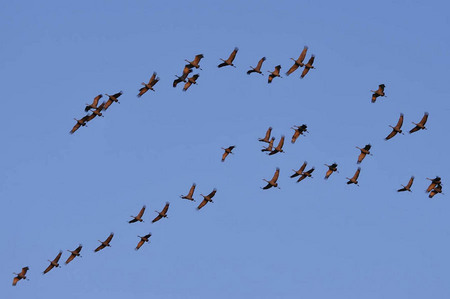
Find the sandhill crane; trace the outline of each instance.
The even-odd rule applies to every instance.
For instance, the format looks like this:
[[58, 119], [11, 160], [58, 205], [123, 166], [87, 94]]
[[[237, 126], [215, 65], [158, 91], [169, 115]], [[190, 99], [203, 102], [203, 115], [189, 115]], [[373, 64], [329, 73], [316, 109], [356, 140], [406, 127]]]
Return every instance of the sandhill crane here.
[[358, 179], [361, 169], [359, 166], [355, 173], [353, 177], [351, 178], [346, 177], [346, 179], [348, 179], [347, 185], [348, 184], [357, 184], [355, 185], [359, 186], [358, 181]]
[[381, 96], [382, 97], [386, 97], [384, 90], [385, 86], [384, 84], [380, 84], [378, 89], [376, 91], [372, 90], [369, 90], [373, 93], [372, 96], [371, 102], [374, 103], [375, 103], [377, 98]]
[[145, 242], [149, 242], [149, 240], [152, 234], [150, 233], [149, 233], [144, 236], [137, 236], [141, 239], [140, 240], [137, 245], [135, 249], [135, 250], [139, 250], [139, 249]]
[[12, 286], [16, 286], [17, 282], [21, 280], [21, 279], [25, 279], [29, 280], [26, 278], [26, 274], [29, 269], [29, 267], [23, 267], [20, 273], [14, 273], [12, 274], [16, 275], [13, 280]]
[[311, 69], [315, 69], [315, 67], [313, 65], [315, 57], [313, 54], [305, 66], [304, 64], [304, 69], [300, 77], [300, 78], [304, 78], [309, 71]]
[[143, 221], [142, 217], [145, 211], [146, 207], [145, 205], [144, 205], [139, 212], [137, 216], [129, 216], [133, 218], [133, 219], [128, 222], [130, 223], [134, 223], [138, 221], [140, 222], [144, 222]]
[[187, 91], [188, 88], [193, 84], [197, 84], [196, 80], [198, 79], [199, 75], [200, 74], [196, 74], [191, 77], [187, 79], [189, 80], [185, 83], [185, 84], [183, 88], [183, 91]]
[[197, 210], [199, 210], [209, 202], [213, 203], [212, 197], [213, 198], [215, 196], [217, 189], [214, 188], [212, 192], [206, 196], [202, 195], [204, 194], [199, 194], [204, 198], [203, 200], [199, 205], [197, 208]]
[[392, 132], [384, 139], [387, 140], [388, 140], [395, 136], [398, 133], [404, 134], [403, 133], [401, 129], [403, 123], [403, 119], [404, 117], [403, 113], [401, 113], [399, 118], [398, 122], [395, 127], [393, 127], [390, 125], [388, 125], [392, 128]]
[[186, 67], [191, 68], [196, 67], [194, 68], [202, 70], [199, 65], [200, 60], [205, 57], [202, 55], [204, 54], [200, 54], [196, 55], [193, 61], [189, 61], [186, 59], [185, 61], [189, 63], [186, 66]]
[[71, 262], [74, 258], [79, 256], [80, 257], [81, 257], [80, 253], [81, 251], [83, 246], [80, 244], [75, 250], [71, 251], [72, 250], [66, 250], [71, 253], [71, 254], [68, 259], [67, 259], [65, 263], [66, 265]]
[[136, 97], [140, 97], [144, 94], [149, 90], [155, 91], [153, 88], [153, 87], [160, 79], [161, 78], [157, 77], [157, 73], [155, 72], [154, 71], [148, 83], [143, 82], [141, 83], [143, 86], [144, 87], [140, 88], [139, 93]]
[[174, 75], [178, 78], [173, 81], [173, 85], [174, 89], [176, 87], [178, 83], [182, 82], [186, 82], [186, 79], [188, 75], [192, 72], [192, 69], [190, 69], [185, 66], [185, 67], [181, 76], [178, 76]]
[[154, 223], [163, 218], [169, 218], [167, 217], [167, 213], [170, 203], [168, 202], [167, 201], [164, 207], [161, 212], [157, 211], [154, 212], [158, 213], [158, 217], [157, 215], [152, 221], [152, 223]]
[[196, 185], [197, 184], [193, 183], [190, 189], [188, 194], [184, 196], [184, 195], [179, 196], [183, 199], [186, 199], [192, 201], [196, 202], [195, 201], [193, 197], [194, 192], [196, 187]]
[[419, 123], [417, 123], [411, 122], [416, 126], [408, 132], [410, 133], [410, 134], [420, 130], [427, 129], [425, 126], [425, 125], [427, 121], [429, 113], [425, 112], [423, 117]]
[[50, 264], [44, 271], [43, 274], [45, 274], [49, 272], [49, 271], [55, 267], [60, 267], [59, 263], [58, 263], [60, 258], [62, 254], [62, 251], [60, 251], [56, 257], [51, 261], [52, 260], [47, 260], [51, 263]]
[[328, 169], [324, 178], [324, 179], [328, 179], [331, 175], [333, 172], [337, 172], [339, 173], [338, 169], [337, 171], [337, 165], [338, 167], [337, 163], [334, 163], [330, 165], [324, 164], [324, 165], [328, 167]]
[[271, 141], [269, 141], [272, 129], [272, 127], [269, 127], [268, 130], [267, 130], [264, 138], [259, 138], [258, 141], [263, 142], [269, 143]]
[[111, 247], [110, 245], [110, 241], [111, 241], [114, 235], [114, 233], [111, 233], [107, 238], [106, 240], [102, 242], [103, 241], [98, 240], [101, 244], [101, 245], [97, 247], [94, 251], [95, 252], [97, 252], [105, 248], [106, 247]]
[[218, 67], [219, 68], [226, 66], [231, 66], [235, 67], [233, 63], [234, 60], [239, 49], [236, 46], [233, 51], [230, 55], [228, 59], [227, 60], [219, 59], [223, 61], [223, 63], [219, 64]]
[[307, 129], [307, 125], [305, 124], [300, 125], [302, 126], [295, 126], [290, 128], [295, 130], [295, 131], [292, 137], [291, 142], [293, 145], [296, 141], [297, 139], [301, 134], [302, 136], [304, 132], [308, 132]]
[[273, 148], [273, 144], [275, 139], [275, 137], [272, 137], [270, 141], [269, 140], [269, 145], [265, 148], [261, 149], [262, 152], [269, 151], [267, 152], [272, 152]]
[[402, 192], [406, 191], [413, 192], [411, 191], [411, 187], [412, 185], [414, 180], [414, 176], [411, 176], [410, 180], [409, 181], [406, 186], [402, 185], [403, 188], [397, 190], [397, 192]]
[[226, 157], [230, 154], [233, 154], [232, 151], [235, 147], [236, 146], [230, 146], [227, 148], [222, 148], [225, 152], [223, 153], [221, 161], [224, 162]]
[[443, 195], [442, 190], [442, 186], [441, 184], [437, 184], [436, 187], [435, 187], [431, 190], [429, 194], [429, 198], [431, 198], [435, 196], [437, 194], [442, 193]]
[[261, 68], [263, 63], [266, 59], [266, 57], [262, 57], [259, 61], [256, 67], [257, 68], [252, 68], [254, 67], [250, 66], [251, 70], [248, 70], [247, 73], [249, 75], [254, 72], [258, 73], [259, 74], [263, 75], [263, 74], [261, 70]]
[[280, 75], [281, 65], [277, 65], [277, 67], [276, 65], [274, 71], [270, 72], [271, 71], [268, 71], [270, 74], [268, 78], [268, 83], [270, 84], [275, 77], [278, 77], [283, 78]]
[[441, 185], [442, 184], [441, 179], [439, 176], [436, 176], [434, 179], [426, 178], [431, 181], [431, 182], [427, 189], [426, 188], [426, 193], [430, 192], [433, 189], [438, 185]]
[[120, 104], [120, 101], [119, 103], [118, 98], [124, 93], [121, 91], [112, 95], [104, 94], [109, 97], [104, 107], [105, 112], [113, 102], [116, 102]]
[[276, 147], [267, 155], [273, 155], [279, 152], [285, 153], [284, 152], [282, 149], [282, 148], [284, 144], [284, 141], [285, 137], [286, 136], [282, 135], [280, 140], [277, 146], [278, 147]]
[[277, 181], [279, 176], [280, 171], [281, 170], [277, 167], [273, 177], [270, 181], [268, 181], [264, 179], [262, 179], [268, 183], [265, 187], [262, 187], [262, 189], [268, 189], [272, 187], [276, 187], [280, 189], [280, 187], [278, 187], [278, 185]]
[[301, 181], [307, 177], [311, 177], [312, 179], [312, 171], [313, 173], [315, 169], [313, 166], [312, 168], [305, 172], [303, 172], [299, 179], [298, 178], [297, 183]]
[[93, 111], [92, 112], [88, 117], [86, 121], [87, 122], [91, 121], [93, 119], [97, 116], [103, 117], [102, 113], [100, 112], [104, 109], [105, 103], [104, 101], [98, 108]]
[[97, 109], [97, 106], [100, 99], [101, 99], [103, 95], [101, 94], [100, 94], [96, 96], [93, 100], [92, 104], [86, 104], [85, 111], [86, 112], [87, 112], [92, 109]]
[[286, 74], [288, 76], [292, 73], [298, 69], [298, 67], [303, 67], [304, 65], [304, 63], [303, 62], [307, 52], [308, 48], [309, 47], [305, 46], [302, 51], [298, 59], [296, 60], [293, 58], [289, 58], [294, 61], [294, 65], [290, 68]]
[[70, 134], [72, 134], [76, 131], [82, 126], [86, 126], [86, 122], [88, 121], [89, 115], [84, 116], [83, 118], [79, 119], [74, 118], [77, 122], [74, 126], [70, 132]]
[[306, 160], [299, 169], [300, 170], [296, 170], [292, 169], [293, 172], [294, 170], [294, 174], [291, 175], [290, 178], [293, 178], [303, 174], [303, 172], [305, 169], [307, 165], [307, 164]]
[[368, 155], [373, 155], [370, 152], [371, 146], [372, 145], [368, 144], [364, 146], [364, 148], [355, 147], [361, 151], [361, 152], [358, 158], [357, 163], [358, 164], [360, 164], [367, 154]]

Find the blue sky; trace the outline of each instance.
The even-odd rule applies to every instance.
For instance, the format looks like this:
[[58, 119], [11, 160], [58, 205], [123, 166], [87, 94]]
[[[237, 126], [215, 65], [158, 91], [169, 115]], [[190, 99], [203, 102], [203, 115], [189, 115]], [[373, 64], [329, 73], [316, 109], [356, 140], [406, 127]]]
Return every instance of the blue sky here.
[[[4, 207], [0, 210], [1, 256], [0, 289], [5, 298], [121, 298], [132, 295], [166, 298], [399, 298], [448, 298], [449, 239], [447, 195], [426, 197], [427, 177], [441, 176], [446, 189], [448, 157], [448, 74], [450, 69], [448, 3], [441, 1], [380, 1], [370, 4], [359, 1], [174, 1], [167, 3], [147, 1], [97, 1], [59, 2], [3, 1], [0, 5], [1, 46], [0, 73], [2, 92], [0, 196]], [[100, 93], [114, 93], [122, 90], [121, 104], [113, 104], [101, 119], [96, 119], [72, 135], [68, 134], [77, 119], [84, 115], [83, 106]], [[283, 75], [306, 44], [316, 57], [315, 68], [301, 81], [298, 72], [267, 85], [267, 71], [281, 63]], [[171, 87], [175, 75], [180, 75], [185, 61], [200, 53], [204, 54], [198, 84], [185, 92]], [[257, 141], [271, 125], [276, 138], [286, 134], [285, 153], [267, 157], [259, 151], [263, 144]], [[410, 129], [429, 111], [428, 130], [384, 140], [401, 112], [405, 115], [404, 130]], [[62, 261], [80, 243], [84, 245], [82, 257], [45, 275], [40, 274], [60, 250], [64, 250]], [[360, 187], [346, 185], [345, 177], [354, 175], [358, 150], [354, 147], [372, 143], [372, 154], [361, 163]], [[297, 184], [288, 176], [305, 161], [316, 168], [312, 178]], [[141, 82], [148, 80], [154, 70], [161, 77], [155, 91], [136, 98]], [[310, 134], [290, 144], [291, 126], [307, 123]], [[271, 179], [276, 167], [280, 167], [279, 189], [261, 190], [264, 178]], [[236, 46], [240, 49], [235, 61], [236, 68], [216, 68]], [[198, 212], [199, 193], [208, 194], [214, 188], [218, 189], [214, 201]], [[15, 289], [11, 285], [13, 274], [28, 265], [30, 281], [20, 281]], [[254, 66], [262, 56], [268, 57], [263, 66], [264, 76], [245, 74], [250, 65]], [[387, 96], [372, 104], [370, 90], [384, 82]], [[116, 233], [110, 248], [94, 254], [99, 239], [103, 240], [112, 232]], [[151, 220], [168, 200], [171, 204], [167, 218], [151, 225]], [[179, 199], [195, 181], [197, 204]], [[323, 164], [337, 162], [340, 173], [323, 180], [326, 168]], [[412, 193], [395, 193], [413, 174], [416, 178]], [[144, 223], [126, 223], [145, 203]], [[151, 242], [134, 252], [139, 236], [152, 232]], [[221, 163], [222, 147], [236, 145], [235, 153]]]

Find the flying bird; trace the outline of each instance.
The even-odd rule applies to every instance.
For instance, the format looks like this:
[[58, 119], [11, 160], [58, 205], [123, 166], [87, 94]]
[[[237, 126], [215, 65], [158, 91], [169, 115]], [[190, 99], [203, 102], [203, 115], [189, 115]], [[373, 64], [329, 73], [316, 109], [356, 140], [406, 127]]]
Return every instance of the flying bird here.
[[83, 118], [79, 119], [79, 120], [75, 118], [75, 119], [77, 122], [74, 126], [70, 132], [70, 134], [72, 134], [76, 131], [82, 126], [86, 126], [87, 120], [88, 122], [89, 115], [84, 116]]
[[184, 60], [189, 63], [186, 66], [186, 67], [191, 68], [195, 67], [197, 69], [203, 70], [200, 67], [199, 63], [202, 58], [204, 58], [204, 56], [203, 54], [199, 54], [197, 55], [196, 55], [193, 61]]
[[440, 194], [441, 192], [443, 195], [442, 190], [442, 186], [443, 185], [439, 184], [431, 190], [429, 194], [429, 198], [433, 198], [436, 194]]
[[285, 139], [284, 135], [282, 135], [280, 140], [277, 146], [278, 147], [276, 147], [267, 155], [273, 155], [279, 152], [285, 153], [284, 152], [282, 149], [282, 148], [284, 144], [284, 139]]
[[26, 274], [29, 269], [29, 267], [23, 267], [20, 273], [14, 273], [12, 274], [16, 275], [13, 280], [12, 286], [16, 286], [17, 282], [21, 280], [22, 279], [27, 279], [26, 276]]
[[212, 199], [215, 195], [217, 190], [214, 188], [212, 192], [206, 196], [202, 195], [204, 194], [199, 194], [204, 198], [203, 200], [199, 205], [197, 208], [197, 210], [199, 210], [203, 207], [209, 202], [213, 203], [213, 201]]
[[142, 236], [137, 236], [141, 239], [140, 240], [137, 245], [135, 249], [135, 250], [139, 250], [142, 245], [146, 242], [149, 242], [149, 240], [152, 234], [150, 233], [146, 234], [148, 235]]
[[388, 140], [395, 136], [398, 133], [404, 134], [403, 133], [401, 129], [403, 123], [403, 119], [404, 117], [403, 113], [401, 113], [397, 124], [395, 127], [393, 127], [390, 125], [388, 125], [392, 128], [392, 132], [384, 139], [387, 140]]
[[105, 112], [113, 102], [116, 102], [120, 104], [119, 100], [117, 99], [124, 93], [121, 91], [112, 95], [104, 94], [109, 97], [104, 107]]
[[183, 88], [183, 91], [187, 91], [188, 88], [193, 84], [197, 84], [196, 80], [198, 79], [199, 75], [200, 74], [196, 74], [191, 77], [187, 79], [189, 80], [185, 83], [185, 84]]
[[296, 60], [293, 58], [289, 58], [294, 61], [294, 65], [290, 68], [286, 74], [288, 76], [298, 69], [299, 67], [303, 67], [304, 65], [303, 61], [304, 61], [308, 48], [309, 47], [305, 46], [302, 51], [298, 59]]
[[273, 177], [270, 181], [268, 181], [264, 179], [263, 180], [267, 182], [267, 184], [264, 188], [263, 186], [262, 189], [268, 189], [272, 187], [276, 187], [280, 189], [280, 187], [278, 187], [278, 185], [277, 181], [279, 177], [280, 169], [277, 167]]
[[275, 77], [278, 77], [283, 78], [280, 75], [281, 65], [277, 65], [276, 67], [275, 65], [275, 70], [271, 72], [269, 71], [268, 71], [270, 74], [268, 78], [268, 83], [270, 84]]
[[232, 151], [235, 147], [236, 146], [230, 146], [227, 148], [222, 148], [225, 152], [223, 153], [221, 161], [224, 162], [226, 157], [230, 154], [233, 154]]
[[331, 175], [333, 172], [337, 172], [339, 173], [338, 169], [337, 171], [337, 166], [339, 166], [335, 163], [334, 163], [330, 165], [324, 164], [324, 165], [328, 167], [328, 169], [324, 178], [324, 179], [328, 179]]
[[439, 176], [436, 176], [434, 179], [426, 178], [431, 181], [431, 182], [427, 189], [426, 188], [426, 193], [428, 193], [438, 185], [441, 185], [442, 184], [441, 179]]
[[375, 103], [377, 98], [381, 96], [382, 97], [386, 97], [385, 92], [384, 93], [385, 86], [384, 84], [380, 84], [378, 89], [376, 91], [372, 90], [370, 91], [373, 92], [372, 97], [371, 103]]
[[397, 192], [402, 192], [406, 191], [413, 192], [411, 191], [411, 187], [412, 185], [414, 180], [414, 176], [411, 176], [410, 180], [409, 181], [406, 186], [402, 185], [403, 188], [397, 190]]
[[425, 125], [427, 121], [429, 113], [425, 112], [423, 117], [419, 123], [417, 123], [411, 122], [416, 126], [408, 132], [410, 133], [410, 134], [420, 130], [427, 129], [425, 126]]
[[161, 78], [157, 77], [157, 73], [155, 72], [154, 71], [148, 83], [143, 82], [141, 83], [143, 86], [144, 87], [140, 88], [139, 93], [136, 97], [140, 97], [144, 94], [149, 90], [155, 91], [153, 88], [153, 87], [160, 79]]
[[160, 212], [156, 211], [154, 212], [158, 213], [158, 217], [157, 215], [152, 221], [152, 223], [154, 223], [159, 220], [163, 218], [169, 218], [167, 217], [167, 213], [170, 203], [168, 202], [167, 201], [162, 211]]
[[268, 130], [267, 130], [264, 138], [259, 138], [258, 141], [263, 142], [269, 143], [270, 142], [269, 138], [270, 140], [271, 130], [272, 132], [272, 127], [269, 127]]
[[312, 177], [311, 173], [312, 175], [312, 172], [316, 169], [313, 167], [307, 171], [302, 173], [300, 177], [298, 178], [297, 183], [298, 183], [307, 177]]
[[302, 126], [295, 126], [290, 129], [294, 129], [295, 131], [292, 137], [291, 142], [293, 144], [294, 144], [299, 136], [304, 134], [304, 132], [308, 132], [307, 129], [307, 125], [305, 124], [300, 125]]
[[294, 170], [294, 174], [291, 175], [290, 178], [293, 178], [303, 174], [304, 171], [307, 165], [307, 164], [306, 160], [299, 169], [300, 170], [296, 170], [292, 169], [293, 172]]
[[268, 146], [265, 148], [261, 149], [262, 152], [269, 151], [267, 152], [272, 152], [273, 148], [273, 144], [275, 139], [275, 137], [272, 137], [270, 141], [269, 142]]
[[304, 69], [302, 73], [300, 78], [304, 78], [309, 71], [311, 69], [315, 69], [315, 66], [314, 68], [313, 64], [315, 57], [313, 54], [305, 66], [304, 64]]
[[187, 195], [183, 195], [179, 196], [183, 199], [186, 199], [192, 201], [196, 202], [195, 201], [193, 197], [194, 192], [196, 187], [196, 185], [197, 184], [193, 183], [190, 189], [188, 194]]
[[97, 247], [94, 251], [97, 252], [105, 248], [106, 247], [111, 247], [110, 244], [111, 241], [114, 235], [114, 233], [111, 233], [107, 238], [106, 240], [102, 242], [103, 241], [98, 240], [101, 244], [101, 245]]
[[62, 251], [60, 251], [56, 257], [55, 257], [53, 261], [47, 260], [51, 263], [50, 264], [44, 271], [43, 274], [45, 274], [47, 273], [55, 267], [59, 267], [60, 269], [60, 265], [58, 263], [60, 258], [62, 254]]
[[145, 205], [144, 205], [139, 212], [137, 216], [129, 216], [133, 218], [133, 219], [128, 222], [130, 223], [134, 223], [138, 221], [140, 222], [144, 222], [143, 221], [142, 217], [145, 211], [146, 207]]
[[355, 185], [359, 186], [358, 181], [358, 179], [361, 169], [359, 166], [355, 173], [353, 177], [351, 178], [346, 177], [346, 179], [348, 179], [347, 185], [348, 184], [357, 184]]
[[361, 152], [358, 158], [357, 163], [360, 164], [365, 157], [367, 155], [371, 155], [370, 151], [371, 147], [371, 146], [372, 145], [368, 144], [363, 148], [355, 147], [358, 148]]
[[173, 85], [174, 89], [176, 87], [178, 83], [182, 82], [186, 82], [186, 79], [188, 75], [192, 72], [192, 69], [189, 68], [188, 69], [186, 65], [181, 76], [176, 76], [176, 75], [174, 76], [178, 78], [173, 81]]
[[239, 49], [236, 47], [230, 55], [228, 59], [227, 60], [219, 59], [223, 61], [223, 63], [219, 64], [218, 67], [219, 68], [226, 66], [231, 66], [235, 67], [233, 63], [234, 60]]
[[104, 101], [102, 104], [89, 115], [88, 116], [86, 120], [86, 122], [88, 122], [95, 118], [96, 116], [103, 117], [102, 113], [100, 112], [104, 109], [105, 103]]
[[86, 104], [85, 111], [86, 112], [87, 112], [92, 109], [97, 109], [97, 106], [100, 99], [101, 99], [103, 95], [101, 94], [100, 94], [96, 96], [93, 100], [92, 104]]
[[68, 259], [67, 259], [65, 263], [66, 265], [71, 262], [74, 258], [79, 256], [80, 257], [81, 257], [80, 253], [81, 251], [83, 246], [80, 244], [75, 250], [71, 251], [72, 250], [66, 250], [71, 253], [71, 254]]
[[256, 72], [257, 73], [263, 75], [262, 70], [261, 72], [261, 68], [263, 63], [266, 59], [266, 57], [264, 57], [260, 59], [256, 67], [257, 68], [252, 68], [254, 67], [250, 66], [251, 70], [248, 70], [247, 73], [249, 75], [252, 73]]

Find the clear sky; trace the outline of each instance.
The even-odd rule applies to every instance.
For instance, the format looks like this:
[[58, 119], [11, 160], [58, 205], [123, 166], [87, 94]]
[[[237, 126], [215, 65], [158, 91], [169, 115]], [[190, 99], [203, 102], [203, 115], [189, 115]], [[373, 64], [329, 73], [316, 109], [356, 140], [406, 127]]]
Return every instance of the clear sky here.
[[[445, 194], [450, 178], [448, 157], [450, 40], [448, 36], [450, 5], [442, 1], [103, 1], [1, 1], [0, 6], [0, 78], [2, 89], [0, 199], [0, 232], [3, 238], [0, 250], [0, 292], [3, 298], [124, 298], [132, 295], [159, 298], [449, 298], [450, 238], [448, 194], [429, 199], [424, 191], [429, 182], [426, 177], [442, 176]], [[83, 106], [100, 93], [113, 93], [123, 90], [121, 101], [73, 135], [68, 134], [76, 119], [84, 116]], [[281, 63], [283, 75], [306, 44], [317, 68], [300, 81], [300, 71], [267, 84], [267, 71]], [[171, 85], [175, 74], [180, 75], [186, 60], [203, 53], [199, 82], [185, 93]], [[286, 134], [285, 153], [268, 157], [259, 151], [263, 144], [257, 141], [270, 125], [277, 140]], [[409, 130], [429, 111], [428, 130], [384, 140], [402, 112], [405, 116], [404, 129]], [[371, 142], [373, 154], [361, 163], [360, 187], [345, 184], [357, 167], [358, 147]], [[42, 275], [50, 260], [63, 250], [62, 263], [81, 242], [83, 257]], [[298, 183], [288, 177], [305, 161], [316, 168], [312, 178]], [[136, 98], [141, 82], [147, 81], [155, 70], [162, 80], [140, 99]], [[292, 125], [308, 124], [309, 134], [291, 145]], [[271, 179], [276, 167], [280, 167], [279, 189], [261, 190], [263, 179]], [[218, 190], [213, 202], [197, 212], [200, 195], [209, 193], [214, 187]], [[240, 49], [235, 60], [236, 67], [216, 68], [236, 46]], [[384, 82], [387, 97], [371, 104], [371, 91]], [[262, 68], [266, 76], [245, 74], [263, 56], [268, 57]], [[13, 275], [29, 265], [28, 281], [20, 281], [16, 287], [11, 286]], [[171, 204], [167, 218], [151, 225], [152, 219], [168, 200]], [[412, 193], [396, 193], [412, 174], [416, 177]], [[326, 163], [338, 162], [339, 172], [325, 182]], [[197, 185], [194, 203], [180, 199], [194, 181]], [[111, 232], [116, 233], [109, 249], [92, 252]], [[152, 232], [151, 242], [134, 252], [139, 236]], [[127, 224], [145, 203], [144, 223]], [[235, 153], [221, 163], [222, 147], [236, 144]]]

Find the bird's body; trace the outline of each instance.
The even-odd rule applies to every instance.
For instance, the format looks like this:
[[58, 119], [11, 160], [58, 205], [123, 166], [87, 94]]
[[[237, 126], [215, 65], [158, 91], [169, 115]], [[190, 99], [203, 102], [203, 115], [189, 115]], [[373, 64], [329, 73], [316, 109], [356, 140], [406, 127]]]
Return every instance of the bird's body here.
[[258, 141], [263, 142], [269, 143], [270, 141], [270, 137], [272, 129], [272, 127], [269, 127], [268, 130], [267, 130], [264, 138], [259, 138]]
[[192, 71], [192, 69], [188, 68], [187, 69], [186, 65], [181, 76], [175, 76], [178, 78], [173, 81], [173, 85], [174, 89], [176, 87], [178, 83], [182, 82], [186, 82], [187, 77]]
[[88, 122], [95, 118], [97, 116], [103, 117], [101, 116], [103, 116], [101, 112], [104, 109], [105, 103], [104, 101], [100, 106], [97, 107], [97, 109], [93, 110], [91, 114], [89, 115], [88, 116], [86, 122]]
[[437, 184], [430, 192], [429, 194], [429, 198], [433, 198], [436, 194], [438, 194], [442, 193], [442, 186], [441, 184]]
[[72, 134], [76, 131], [82, 126], [86, 126], [86, 124], [90, 116], [91, 115], [87, 115], [80, 119], [75, 119], [77, 122], [74, 126], [70, 132], [70, 134]]
[[294, 174], [291, 175], [290, 178], [293, 178], [303, 174], [304, 171], [307, 165], [307, 164], [306, 160], [298, 170], [291, 169], [294, 171]]
[[29, 269], [29, 267], [23, 267], [20, 273], [14, 273], [12, 274], [16, 275], [13, 280], [12, 286], [16, 286], [17, 282], [21, 280], [22, 279], [27, 279], [26, 276], [26, 274]]
[[425, 112], [423, 117], [419, 123], [412, 123], [416, 126], [409, 131], [410, 134], [416, 132], [420, 130], [422, 130], [426, 129], [425, 125], [427, 121], [429, 113]]
[[277, 77], [283, 78], [280, 75], [281, 65], [277, 65], [277, 67], [276, 65], [274, 71], [271, 71], [273, 72], [268, 71], [270, 74], [268, 78], [268, 83], [270, 84], [276, 76]]
[[360, 155], [358, 157], [357, 163], [360, 164], [366, 156], [367, 155], [371, 155], [370, 150], [372, 145], [368, 144], [363, 148], [355, 147], [357, 148], [361, 151]]
[[139, 250], [142, 245], [146, 242], [149, 242], [149, 240], [152, 234], [150, 233], [146, 234], [148, 235], [142, 236], [137, 236], [141, 239], [140, 240], [137, 245], [135, 249], [135, 250]]
[[81, 257], [80, 253], [82, 249], [83, 246], [80, 244], [75, 250], [71, 251], [72, 250], [66, 250], [71, 253], [71, 254], [68, 259], [67, 259], [65, 263], [66, 265], [71, 262], [74, 258], [79, 256]]
[[167, 201], [164, 207], [161, 212], [156, 211], [154, 211], [158, 213], [158, 217], [157, 215], [152, 221], [152, 223], [154, 223], [163, 218], [168, 218], [167, 215], [168, 210], [170, 203], [168, 202]]
[[273, 148], [273, 144], [275, 139], [275, 136], [274, 138], [273, 136], [269, 142], [268, 146], [260, 150], [263, 152], [269, 151], [267, 152], [272, 152]]
[[359, 186], [358, 183], [358, 179], [361, 169], [359, 166], [355, 173], [353, 177], [352, 178], [348, 178], [347, 176], [348, 181], [347, 184], [355, 184]]
[[202, 58], [204, 58], [204, 56], [203, 54], [199, 54], [197, 55], [196, 55], [193, 61], [184, 60], [189, 63], [186, 66], [186, 67], [191, 68], [195, 67], [197, 69], [203, 70], [200, 67], [199, 63]]
[[107, 97], [108, 95], [108, 100], [106, 102], [104, 106], [104, 108], [105, 112], [109, 107], [114, 102], [120, 103], [118, 99], [123, 93], [122, 91], [119, 92], [112, 95], [105, 94]]
[[101, 99], [103, 95], [101, 94], [100, 94], [96, 96], [93, 100], [92, 104], [86, 104], [85, 111], [86, 112], [87, 112], [92, 109], [97, 109], [97, 106], [100, 99]]
[[97, 247], [94, 251], [97, 252], [105, 248], [106, 247], [111, 247], [110, 244], [111, 241], [114, 235], [114, 233], [111, 233], [107, 238], [106, 240], [102, 242], [103, 241], [98, 240], [101, 244], [101, 245]]
[[332, 163], [334, 164], [328, 165], [326, 164], [324, 165], [328, 167], [328, 169], [324, 178], [324, 179], [328, 179], [331, 175], [334, 172], [338, 172], [337, 167], [338, 165], [336, 163]]
[[194, 192], [196, 187], [196, 185], [197, 184], [193, 183], [190, 189], [188, 194], [184, 196], [184, 195], [179, 196], [183, 199], [186, 199], [192, 201], [196, 202], [195, 201], [193, 197]]
[[187, 91], [188, 88], [193, 84], [197, 84], [196, 80], [198, 79], [199, 75], [200, 74], [196, 74], [191, 77], [187, 79], [189, 80], [185, 83], [185, 84], [183, 88], [183, 91]]
[[149, 90], [155, 91], [153, 88], [153, 86], [161, 79], [158, 77], [156, 72], [154, 72], [151, 77], [148, 83], [143, 82], [141, 83], [143, 86], [144, 87], [140, 88], [139, 93], [136, 97], [140, 97], [144, 94]]
[[230, 55], [228, 59], [227, 60], [219, 59], [223, 61], [223, 63], [219, 64], [218, 67], [219, 68], [226, 66], [231, 66], [235, 67], [233, 63], [234, 60], [239, 49], [236, 47]]
[[374, 103], [375, 103], [377, 98], [381, 96], [381, 97], [385, 97], [386, 96], [384, 91], [385, 87], [385, 85], [384, 84], [380, 84], [378, 89], [376, 91], [372, 90], [370, 91], [373, 92], [371, 102]]
[[403, 122], [404, 115], [401, 112], [397, 125], [395, 127], [389, 126], [392, 128], [392, 132], [384, 139], [387, 140], [388, 140], [395, 136], [398, 133], [403, 134], [402, 130], [401, 129]]
[[302, 126], [295, 126], [291, 128], [295, 130], [291, 140], [291, 143], [294, 144], [299, 136], [302, 135], [304, 135], [304, 132], [308, 132], [307, 129], [307, 125], [305, 124], [300, 125]]
[[308, 48], [309, 47], [305, 46], [300, 55], [298, 59], [296, 60], [293, 58], [290, 59], [294, 61], [294, 65], [291, 66], [291, 67], [286, 74], [288, 76], [298, 69], [299, 67], [303, 67], [304, 65], [303, 61], [305, 59]]
[[133, 219], [128, 222], [130, 223], [134, 223], [140, 221], [138, 222], [143, 222], [143, 221], [142, 217], [145, 211], [146, 207], [145, 205], [144, 205], [139, 212], [137, 216], [131, 216]]
[[304, 69], [302, 73], [300, 78], [304, 78], [309, 71], [311, 69], [315, 69], [315, 67], [313, 65], [315, 57], [313, 54], [305, 66], [304, 64]]
[[411, 176], [411, 177], [407, 185], [406, 186], [402, 185], [403, 188], [397, 190], [397, 192], [402, 192], [406, 191], [413, 192], [411, 191], [411, 187], [412, 185], [414, 180], [414, 176]]
[[206, 196], [202, 195], [204, 194], [199, 194], [204, 198], [203, 200], [199, 205], [197, 208], [197, 210], [199, 210], [203, 207], [209, 202], [213, 202], [212, 198], [215, 196], [217, 189], [214, 188], [212, 192]]
[[267, 182], [267, 185], [264, 187], [261, 188], [265, 190], [268, 189], [272, 187], [278, 187], [279, 189], [277, 181], [279, 177], [280, 169], [278, 168], [277, 167], [273, 177], [270, 181], [268, 181], [264, 179], [263, 180]]
[[49, 259], [50, 265], [44, 270], [43, 274], [45, 274], [49, 272], [49, 271], [55, 267], [60, 267], [59, 263], [58, 263], [60, 258], [62, 254], [62, 251], [60, 251], [56, 257], [51, 262]]
[[222, 148], [224, 151], [224, 153], [223, 153], [221, 161], [224, 162], [226, 157], [230, 154], [233, 154], [232, 151], [235, 147], [236, 146], [230, 146], [227, 148]]
[[426, 178], [431, 181], [431, 182], [427, 189], [426, 188], [426, 193], [428, 193], [438, 185], [441, 185], [442, 184], [441, 179], [439, 176], [436, 176], [434, 179]]
[[281, 136], [280, 140], [277, 146], [278, 147], [276, 147], [267, 155], [273, 155], [279, 152], [284, 152], [282, 148], [284, 144], [284, 139], [285, 139], [284, 135], [282, 136]]
[[266, 59], [266, 57], [264, 57], [260, 59], [256, 67], [254, 69], [251, 65], [250, 67], [251, 69], [247, 71], [247, 74], [250, 75], [250, 74], [255, 72], [262, 75], [264, 74], [262, 73], [261, 68], [263, 63]]

